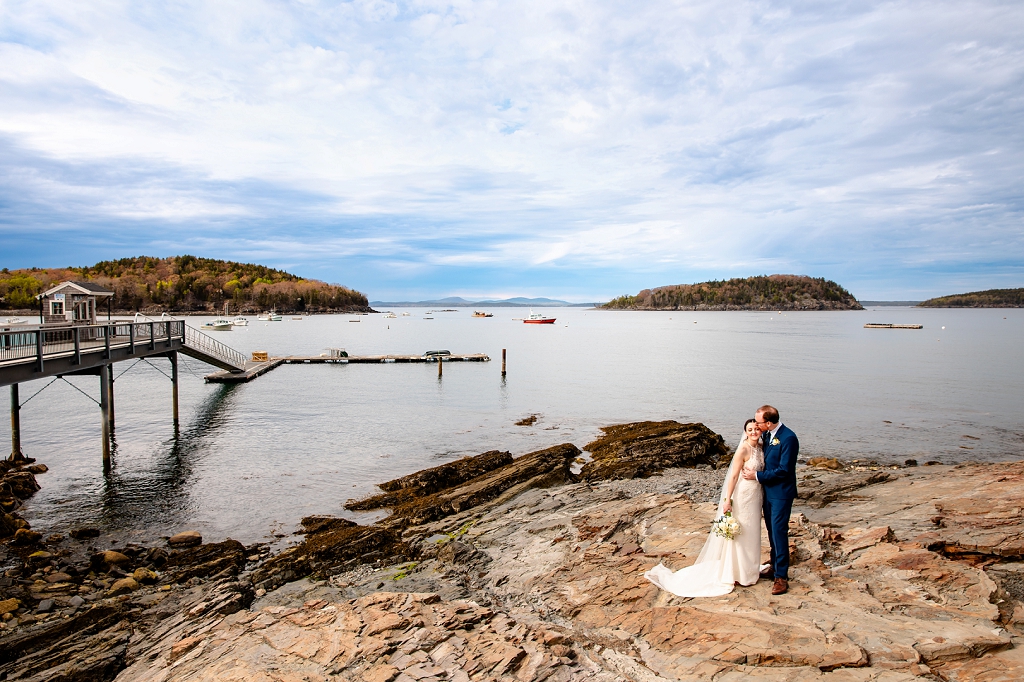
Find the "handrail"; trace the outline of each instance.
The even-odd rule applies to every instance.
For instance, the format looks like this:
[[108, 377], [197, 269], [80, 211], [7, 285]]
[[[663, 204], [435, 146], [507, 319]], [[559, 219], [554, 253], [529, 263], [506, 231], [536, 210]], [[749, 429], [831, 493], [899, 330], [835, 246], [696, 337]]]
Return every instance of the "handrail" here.
[[0, 363], [11, 361], [36, 361], [38, 371], [42, 372], [46, 359], [67, 354], [73, 355], [76, 363], [80, 361], [82, 353], [102, 351], [104, 358], [109, 358], [112, 348], [129, 347], [133, 353], [140, 344], [145, 344], [152, 352], [158, 343], [170, 345], [173, 339], [180, 339], [184, 346], [211, 357], [238, 371], [245, 371], [247, 357], [242, 353], [185, 324], [183, 320], [167, 316], [158, 320], [138, 313], [133, 321], [113, 321], [95, 325], [41, 326], [10, 328], [0, 331]]
[[217, 358], [225, 363], [236, 367], [241, 371], [245, 370], [246, 356], [242, 353], [185, 324], [185, 345], [206, 354]]
[[83, 352], [100, 351], [108, 358], [112, 348], [128, 347], [134, 349], [136, 342], [144, 340], [152, 344], [158, 339], [169, 344], [174, 339], [185, 341], [186, 327], [181, 320], [166, 320], [155, 329], [149, 322], [121, 321], [88, 325], [12, 327], [0, 331], [0, 362], [34, 360], [38, 363], [38, 370], [42, 372], [44, 363], [47, 358], [68, 354], [73, 355], [77, 364]]

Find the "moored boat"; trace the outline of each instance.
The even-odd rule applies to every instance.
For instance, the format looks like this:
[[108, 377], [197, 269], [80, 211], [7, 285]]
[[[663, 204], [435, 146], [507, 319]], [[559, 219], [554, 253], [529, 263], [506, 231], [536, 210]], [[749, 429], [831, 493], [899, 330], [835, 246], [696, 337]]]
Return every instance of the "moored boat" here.
[[482, 318], [493, 317], [493, 313], [489, 313], [482, 311], [473, 311], [472, 317], [478, 318]]
[[235, 317], [232, 321], [232, 326], [248, 326], [249, 322], [247, 318], [239, 315]]
[[272, 310], [272, 311], [263, 313], [257, 316], [257, 319], [261, 321], [283, 321], [283, 316], [279, 314]]
[[218, 318], [214, 320], [203, 324], [199, 327], [203, 330], [222, 331], [228, 331], [232, 329], [233, 325], [232, 321], [225, 318]]
[[555, 324], [556, 318], [547, 317], [539, 313], [534, 313], [531, 308], [530, 315], [522, 320], [523, 322], [529, 324]]

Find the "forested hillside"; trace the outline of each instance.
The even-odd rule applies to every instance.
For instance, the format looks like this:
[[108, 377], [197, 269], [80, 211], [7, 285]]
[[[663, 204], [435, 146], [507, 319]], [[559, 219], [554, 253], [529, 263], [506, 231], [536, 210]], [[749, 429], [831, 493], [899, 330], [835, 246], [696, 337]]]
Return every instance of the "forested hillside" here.
[[995, 289], [933, 298], [919, 304], [919, 307], [981, 308], [1024, 307], [1024, 287], [1014, 289]]
[[102, 262], [87, 267], [39, 268], [0, 271], [0, 308], [11, 310], [33, 308], [37, 305], [34, 296], [61, 281], [91, 281], [114, 291], [113, 308], [120, 311], [220, 311], [229, 300], [233, 311], [253, 311], [275, 308], [280, 311], [301, 311], [318, 312], [368, 309], [367, 300], [363, 294], [343, 286], [306, 279], [269, 267], [185, 255], [166, 258], [138, 257]]
[[848, 291], [833, 281], [805, 276], [775, 274], [683, 285], [672, 285], [643, 290], [634, 296], [621, 296], [602, 306], [611, 309], [664, 310], [688, 309], [697, 310], [862, 310], [861, 306]]

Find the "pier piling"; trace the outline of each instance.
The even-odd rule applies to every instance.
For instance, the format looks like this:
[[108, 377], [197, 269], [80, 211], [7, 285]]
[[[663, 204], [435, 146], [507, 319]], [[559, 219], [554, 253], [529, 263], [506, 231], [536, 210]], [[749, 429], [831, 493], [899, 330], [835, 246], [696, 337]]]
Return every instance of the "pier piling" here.
[[114, 384], [114, 377], [113, 366], [111, 365], [108, 370], [109, 382], [108, 394], [109, 412], [109, 427], [112, 434], [115, 428], [115, 407]]
[[102, 451], [103, 467], [106, 472], [110, 469], [110, 454], [111, 450], [110, 429], [110, 404], [109, 400], [110, 374], [110, 364], [102, 364], [99, 368], [101, 396], [100, 404], [101, 412], [101, 423]]
[[172, 398], [172, 404], [173, 426], [175, 433], [177, 434], [179, 427], [178, 387], [178, 353], [175, 351], [169, 354], [171, 366]]
[[441, 356], [437, 358], [438, 374], [438, 378], [441, 378], [443, 374], [443, 368]]
[[10, 457], [10, 461], [20, 461], [24, 456], [21, 447], [20, 422], [20, 408], [19, 385], [16, 383], [10, 385], [11, 413], [11, 428], [12, 450]]
[[504, 377], [506, 376], [506, 349], [502, 348], [502, 361], [501, 376]]

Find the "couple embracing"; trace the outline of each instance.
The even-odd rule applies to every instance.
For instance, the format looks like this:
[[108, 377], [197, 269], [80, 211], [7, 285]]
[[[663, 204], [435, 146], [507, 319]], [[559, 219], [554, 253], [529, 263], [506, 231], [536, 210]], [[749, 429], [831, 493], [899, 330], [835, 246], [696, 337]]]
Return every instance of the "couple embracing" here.
[[[744, 435], [729, 467], [718, 508], [719, 518], [729, 513], [739, 525], [739, 531], [731, 537], [712, 531], [695, 563], [674, 573], [660, 563], [644, 575], [658, 587], [683, 597], [708, 597], [726, 595], [737, 585], [747, 586], [755, 584], [760, 577], [774, 580], [772, 594], [784, 594], [788, 589], [789, 549], [788, 524], [793, 502], [796, 496], [796, 466], [799, 444], [796, 434], [781, 423], [778, 410], [765, 404], [744, 425]], [[763, 517], [767, 529], [771, 551], [771, 561], [763, 570], [760, 563], [761, 545], [760, 523]]]

